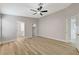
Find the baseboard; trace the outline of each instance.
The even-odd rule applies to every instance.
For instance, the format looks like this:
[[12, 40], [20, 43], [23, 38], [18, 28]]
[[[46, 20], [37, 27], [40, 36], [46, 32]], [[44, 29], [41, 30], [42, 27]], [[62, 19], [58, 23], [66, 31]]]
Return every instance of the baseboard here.
[[40, 36], [38, 37], [42, 37], [55, 40], [64, 42], [69, 43], [68, 41], [64, 40], [62, 40], [54, 38], [44, 36]]
[[0, 43], [0, 44], [4, 44], [12, 42], [16, 41], [15, 40], [12, 40], [8, 41], [4, 41]]

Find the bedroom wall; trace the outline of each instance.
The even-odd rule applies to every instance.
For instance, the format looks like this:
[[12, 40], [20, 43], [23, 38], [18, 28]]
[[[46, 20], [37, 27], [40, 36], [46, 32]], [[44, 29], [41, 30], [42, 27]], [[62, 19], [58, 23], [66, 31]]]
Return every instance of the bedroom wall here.
[[16, 32], [17, 34], [16, 26], [17, 28], [16, 23], [16, 21], [14, 17], [6, 15], [3, 15], [2, 18], [2, 38], [3, 42], [5, 40], [12, 40], [16, 38]]
[[21, 21], [25, 23], [25, 36], [28, 37], [32, 37], [32, 23], [34, 23], [36, 19], [32, 18], [24, 17], [9, 15], [3, 15], [2, 18], [2, 25], [3, 29], [2, 27], [3, 31], [3, 35], [2, 33], [3, 37], [2, 41], [7, 41], [16, 39], [17, 35], [17, 21]]
[[66, 35], [70, 34], [66, 31], [68, 30], [70, 30], [66, 28], [66, 20], [70, 18], [72, 16], [77, 14], [78, 12], [79, 14], [79, 4], [74, 4], [76, 3], [72, 4], [68, 7], [64, 9], [52, 14], [48, 16], [46, 16], [42, 18], [39, 19], [39, 36], [41, 36], [54, 39], [62, 41], [64, 41], [69, 42], [67, 41], [71, 38], [67, 38], [66, 40]]

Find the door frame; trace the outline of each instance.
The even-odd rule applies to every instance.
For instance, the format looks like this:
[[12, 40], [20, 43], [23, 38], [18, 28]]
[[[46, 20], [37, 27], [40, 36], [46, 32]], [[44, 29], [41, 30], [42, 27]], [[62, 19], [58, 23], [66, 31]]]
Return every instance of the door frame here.
[[[23, 33], [23, 37], [25, 37], [25, 22], [22, 21], [17, 21], [17, 37], [20, 37], [18, 34], [19, 33], [19, 31], [21, 31], [21, 28], [22, 26], [21, 26], [21, 23], [24, 23], [24, 33]], [[18, 26], [19, 27], [19, 24], [20, 24], [20, 30], [19, 30]], [[19, 31], [18, 30], [19, 30]]]

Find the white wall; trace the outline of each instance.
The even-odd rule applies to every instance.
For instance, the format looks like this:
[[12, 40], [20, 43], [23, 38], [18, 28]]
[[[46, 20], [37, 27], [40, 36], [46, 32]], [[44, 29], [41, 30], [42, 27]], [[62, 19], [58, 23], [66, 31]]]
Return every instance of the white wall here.
[[5, 15], [3, 15], [2, 20], [2, 36], [3, 34], [2, 38], [4, 38], [1, 40], [8, 40], [6, 39], [11, 40], [16, 38], [17, 31], [17, 28], [16, 19], [13, 17]]
[[64, 15], [59, 14], [61, 15], [58, 15], [54, 14], [54, 15], [43, 18], [39, 20], [39, 36], [43, 36], [49, 38], [60, 40], [65, 40], [65, 35], [66, 27], [65, 29], [66, 24], [65, 26], [66, 22], [65, 17], [61, 17]]
[[[66, 36], [67, 33], [66, 28], [66, 18], [67, 20], [70, 16], [75, 15], [78, 13], [79, 13], [79, 4], [73, 4], [67, 8], [64, 9], [55, 13], [45, 17], [39, 19], [39, 36], [44, 36], [45, 37], [54, 39], [62, 41], [67, 41]], [[70, 38], [69, 37], [69, 39], [70, 39]]]
[[[13, 40], [17, 38], [17, 21], [21, 21], [25, 23], [25, 36], [28, 37], [32, 37], [32, 23], [36, 22], [35, 21], [36, 20], [38, 19], [24, 17], [17, 16], [7, 15], [3, 15], [2, 18], [2, 28], [3, 26], [2, 30], [3, 29], [2, 31], [3, 35], [2, 33], [3, 37], [2, 41], [6, 41]], [[34, 21], [33, 21], [33, 20], [34, 20]]]

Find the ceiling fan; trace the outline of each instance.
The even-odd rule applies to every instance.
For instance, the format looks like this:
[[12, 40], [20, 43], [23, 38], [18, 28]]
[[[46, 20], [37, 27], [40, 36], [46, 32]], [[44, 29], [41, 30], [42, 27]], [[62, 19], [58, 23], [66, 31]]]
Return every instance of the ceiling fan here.
[[39, 15], [43, 16], [43, 13], [48, 12], [48, 10], [42, 10], [43, 8], [43, 3], [39, 3], [38, 6], [39, 6], [36, 10], [32, 9], [29, 9], [35, 13], [32, 15], [41, 14]]

